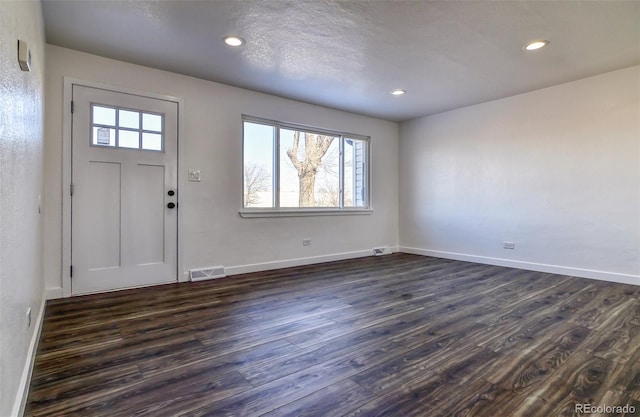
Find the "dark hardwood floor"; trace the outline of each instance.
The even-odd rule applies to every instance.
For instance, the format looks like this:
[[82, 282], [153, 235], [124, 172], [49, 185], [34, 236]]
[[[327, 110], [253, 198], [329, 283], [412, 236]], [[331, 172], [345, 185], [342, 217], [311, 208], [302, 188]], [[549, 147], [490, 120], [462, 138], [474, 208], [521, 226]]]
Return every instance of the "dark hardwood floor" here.
[[640, 415], [640, 287], [404, 254], [398, 254], [237, 276], [213, 281], [160, 286], [48, 302], [28, 400], [26, 415], [39, 416], [298, 416], [481, 416], [494, 417], [535, 416], [545, 417], [577, 415], [574, 404], [635, 407], [635, 413], [606, 413], [597, 415]]

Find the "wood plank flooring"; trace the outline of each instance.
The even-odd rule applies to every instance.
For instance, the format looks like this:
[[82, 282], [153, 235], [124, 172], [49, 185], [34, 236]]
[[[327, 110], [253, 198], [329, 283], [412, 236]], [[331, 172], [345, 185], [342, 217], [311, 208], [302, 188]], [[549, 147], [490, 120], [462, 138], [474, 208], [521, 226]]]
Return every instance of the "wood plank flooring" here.
[[545, 417], [577, 415], [574, 404], [588, 403], [594, 406], [634, 406], [635, 413], [613, 413], [600, 415], [640, 415], [640, 287], [405, 254], [397, 254], [236, 276], [208, 282], [174, 284], [48, 302], [28, 399], [26, 416], [323, 416], [428, 416]]

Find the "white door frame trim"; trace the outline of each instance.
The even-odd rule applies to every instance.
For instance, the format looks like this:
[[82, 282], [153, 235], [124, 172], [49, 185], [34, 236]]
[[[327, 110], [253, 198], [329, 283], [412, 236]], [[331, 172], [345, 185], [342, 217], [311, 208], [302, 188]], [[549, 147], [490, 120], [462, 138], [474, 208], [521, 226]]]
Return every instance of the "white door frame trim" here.
[[[178, 208], [181, 200], [180, 192], [185, 189], [186, 176], [181, 174], [181, 167], [185, 166], [183, 159], [184, 155], [183, 126], [183, 111], [184, 104], [181, 98], [162, 94], [158, 94], [91, 81], [83, 80], [72, 77], [64, 77], [63, 101], [62, 164], [62, 266], [61, 274], [62, 280], [62, 297], [71, 297], [71, 279], [70, 275], [71, 263], [71, 202], [70, 187], [72, 176], [72, 144], [71, 139], [72, 127], [71, 106], [73, 85], [78, 85], [163, 100], [178, 103], [178, 143], [177, 154], [178, 192]], [[183, 223], [183, 210], [178, 209], [177, 250], [177, 260], [176, 281], [181, 282], [188, 280], [188, 276], [183, 272], [183, 255], [182, 251], [183, 241], [182, 227]]]

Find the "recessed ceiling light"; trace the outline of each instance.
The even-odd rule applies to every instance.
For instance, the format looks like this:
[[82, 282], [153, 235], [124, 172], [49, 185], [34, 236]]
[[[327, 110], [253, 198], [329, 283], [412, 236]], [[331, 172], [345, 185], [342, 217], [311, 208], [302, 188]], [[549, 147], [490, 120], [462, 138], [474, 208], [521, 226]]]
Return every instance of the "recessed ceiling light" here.
[[228, 36], [224, 38], [224, 40], [225, 44], [229, 46], [236, 47], [243, 45], [244, 41], [242, 38], [235, 36]]
[[527, 44], [523, 47], [523, 50], [530, 51], [534, 51], [542, 48], [548, 45], [550, 41], [544, 40], [536, 40], [538, 41], [534, 41]]
[[398, 96], [402, 95], [406, 93], [406, 91], [401, 89], [395, 89], [390, 92], [391, 95]]

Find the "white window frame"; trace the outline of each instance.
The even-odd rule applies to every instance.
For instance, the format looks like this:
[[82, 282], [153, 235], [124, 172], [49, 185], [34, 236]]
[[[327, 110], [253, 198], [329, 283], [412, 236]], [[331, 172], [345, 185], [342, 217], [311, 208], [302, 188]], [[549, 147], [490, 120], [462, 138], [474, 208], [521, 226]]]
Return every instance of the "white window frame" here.
[[[370, 165], [371, 141], [369, 136], [336, 131], [287, 122], [283, 122], [246, 115], [242, 115], [241, 119], [242, 127], [242, 159], [241, 163], [242, 171], [242, 191], [240, 216], [247, 218], [256, 217], [295, 217], [310, 216], [355, 215], [371, 214], [373, 211], [371, 205], [371, 172]], [[280, 207], [279, 200], [280, 188], [280, 129], [288, 129], [334, 136], [339, 138], [339, 207]], [[244, 122], [260, 124], [274, 127], [275, 131], [273, 139], [274, 154], [273, 159], [272, 193], [274, 207], [245, 207], [244, 198], [244, 156], [245, 152], [244, 129]], [[366, 142], [365, 163], [365, 183], [366, 207], [344, 207], [344, 143], [345, 139], [354, 139]]]

